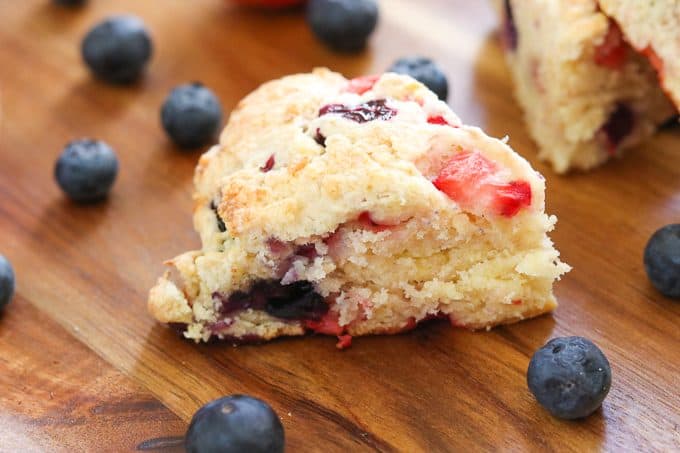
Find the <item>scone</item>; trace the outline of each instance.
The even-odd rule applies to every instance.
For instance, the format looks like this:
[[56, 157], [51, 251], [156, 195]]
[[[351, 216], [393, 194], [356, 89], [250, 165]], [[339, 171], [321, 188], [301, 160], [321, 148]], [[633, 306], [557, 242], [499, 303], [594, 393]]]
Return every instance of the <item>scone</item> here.
[[636, 145], [651, 135], [661, 123], [673, 116], [675, 108], [658, 84], [655, 72], [646, 58], [638, 54], [625, 42], [617, 25], [599, 10], [597, 0], [493, 0], [502, 18], [501, 34], [506, 53], [506, 58], [514, 79], [516, 97], [524, 112], [529, 131], [539, 147], [539, 157], [550, 162], [555, 170], [561, 173], [573, 169], [587, 170], [600, 164], [625, 149]]
[[290, 76], [263, 85], [243, 100], [234, 111], [219, 143], [200, 158], [195, 175], [195, 226], [201, 237], [202, 249], [185, 253], [169, 261], [169, 270], [150, 291], [148, 307], [158, 321], [180, 325], [185, 337], [199, 341], [214, 337], [236, 341], [263, 340], [312, 332], [339, 336], [343, 347], [356, 335], [397, 333], [413, 328], [418, 322], [436, 317], [447, 317], [453, 325], [477, 329], [516, 321], [551, 311], [557, 305], [552, 290], [553, 282], [567, 271], [547, 235], [557, 219], [544, 213], [545, 179], [504, 142], [487, 136], [478, 128], [463, 126], [457, 116], [427, 88], [410, 77], [393, 74], [349, 80], [322, 68], [311, 73]]
[[680, 110], [680, 1], [676, 0], [598, 0], [600, 7], [607, 15], [615, 20], [621, 28], [626, 39], [634, 48], [646, 55], [658, 72], [661, 83]]

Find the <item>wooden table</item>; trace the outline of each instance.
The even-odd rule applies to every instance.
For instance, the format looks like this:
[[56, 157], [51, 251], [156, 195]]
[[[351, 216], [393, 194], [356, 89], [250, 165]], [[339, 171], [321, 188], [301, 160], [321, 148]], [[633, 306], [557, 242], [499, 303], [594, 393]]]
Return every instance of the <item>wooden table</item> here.
[[[195, 410], [209, 400], [225, 394], [246, 393], [268, 400], [284, 421], [289, 451], [399, 451], [506, 450], [563, 451], [680, 450], [680, 304], [660, 297], [647, 282], [640, 258], [646, 241], [656, 228], [680, 219], [680, 130], [667, 129], [641, 148], [593, 173], [558, 177], [539, 161], [510, 93], [511, 85], [494, 32], [495, 19], [487, 2], [463, 0], [382, 0], [381, 22], [368, 50], [357, 57], [332, 54], [313, 39], [300, 13], [266, 14], [234, 8], [221, 0], [145, 0], [93, 1], [81, 11], [54, 7], [48, 0], [0, 1], [0, 249], [14, 264], [18, 280], [17, 296], [0, 320], [0, 451], [122, 451], [172, 445]], [[451, 79], [450, 103], [465, 122], [481, 125], [493, 136], [511, 135], [511, 141], [548, 179], [548, 210], [561, 218], [553, 237], [565, 260], [575, 268], [555, 289], [561, 304], [555, 314], [484, 333], [473, 333], [434, 322], [402, 336], [359, 338], [349, 350], [337, 352], [334, 338], [313, 337], [282, 340], [261, 346], [193, 345], [152, 320], [145, 310], [146, 292], [162, 270], [161, 261], [199, 244], [191, 225], [191, 177], [199, 153], [180, 153], [169, 144], [159, 126], [159, 107], [167, 92], [178, 83], [199, 79], [216, 91], [228, 111], [247, 93], [268, 79], [325, 65], [351, 76], [382, 71], [392, 60], [407, 53], [436, 57]], [[552, 336], [583, 335], [595, 341], [607, 354], [613, 369], [613, 387], [600, 412], [577, 423], [555, 420], [539, 407], [526, 388], [525, 375], [530, 355]], [[128, 11], [142, 16], [154, 33], [155, 55], [146, 79], [133, 87], [114, 87], [92, 80], [79, 58], [80, 39], [92, 24], [109, 13]], [[120, 153], [121, 173], [109, 201], [95, 206], [78, 206], [66, 201], [53, 181], [53, 163], [67, 141], [86, 135], [107, 140]]]

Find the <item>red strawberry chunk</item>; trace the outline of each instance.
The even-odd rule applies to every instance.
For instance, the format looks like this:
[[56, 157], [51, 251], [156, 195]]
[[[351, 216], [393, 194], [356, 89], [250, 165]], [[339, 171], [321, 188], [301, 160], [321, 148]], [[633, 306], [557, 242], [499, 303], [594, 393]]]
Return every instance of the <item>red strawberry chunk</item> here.
[[274, 167], [275, 163], [275, 156], [273, 153], [268, 159], [266, 162], [260, 169], [263, 172], [267, 172], [271, 170]]
[[433, 182], [436, 187], [465, 209], [473, 209], [477, 211], [488, 212], [507, 217], [511, 217], [518, 213], [520, 209], [531, 205], [531, 188], [528, 182], [520, 181], [502, 182], [499, 178], [497, 165], [478, 152], [462, 151], [449, 160]]
[[628, 49], [623, 37], [620, 29], [616, 23], [610, 20], [608, 31], [603, 42], [595, 48], [595, 60], [596, 64], [615, 70], [620, 69], [626, 62], [628, 54]]
[[352, 336], [350, 335], [339, 335], [338, 338], [338, 342], [335, 346], [339, 349], [345, 349], [351, 346], [352, 340]]
[[437, 116], [432, 116], [428, 117], [427, 122], [431, 124], [440, 125], [450, 125], [442, 115], [435, 115]]
[[505, 217], [512, 217], [519, 212], [521, 208], [530, 205], [532, 196], [530, 184], [525, 181], [512, 181], [508, 183], [497, 185], [496, 192], [496, 196], [494, 204], [494, 211]]
[[330, 311], [318, 321], [310, 320], [305, 320], [305, 327], [315, 332], [315, 333], [340, 336], [344, 333], [344, 328], [340, 326], [338, 316], [335, 312]]
[[370, 90], [375, 84], [380, 77], [380, 75], [369, 75], [355, 78], [350, 80], [345, 90], [348, 92], [355, 93], [360, 95]]

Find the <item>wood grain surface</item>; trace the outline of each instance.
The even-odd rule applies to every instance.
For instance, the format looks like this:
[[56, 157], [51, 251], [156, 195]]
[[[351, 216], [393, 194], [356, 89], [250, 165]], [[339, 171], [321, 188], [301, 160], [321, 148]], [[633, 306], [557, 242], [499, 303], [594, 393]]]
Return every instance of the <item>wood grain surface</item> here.
[[[641, 262], [642, 249], [653, 230], [680, 219], [680, 130], [668, 129], [638, 149], [592, 173], [558, 177], [539, 161], [511, 95], [511, 85], [494, 32], [496, 21], [487, 2], [463, 0], [382, 0], [380, 25], [365, 53], [353, 56], [332, 54], [313, 39], [300, 12], [268, 13], [233, 8], [226, 0], [156, 0], [91, 1], [85, 9], [70, 10], [53, 6], [48, 0], [0, 0], [0, 251], [13, 262], [18, 280], [17, 295], [0, 322], [0, 451], [122, 451], [136, 448], [144, 440], [181, 434], [193, 412], [208, 400], [227, 394], [246, 393], [268, 400], [284, 421], [288, 451], [597, 451], [680, 451], [680, 304], [661, 297], [648, 283]], [[191, 224], [191, 177], [199, 152], [182, 153], [170, 146], [159, 125], [159, 106], [173, 85], [198, 79], [216, 91], [227, 111], [262, 81], [324, 65], [352, 76], [383, 71], [397, 56], [427, 54], [441, 63], [451, 82], [450, 104], [465, 122], [482, 126], [493, 136], [509, 135], [511, 145], [523, 154], [548, 178], [547, 210], [560, 218], [553, 238], [572, 270], [555, 289], [561, 305], [553, 315], [476, 334], [435, 321], [402, 336], [357, 338], [349, 350], [337, 352], [333, 338], [313, 337], [279, 340], [266, 345], [234, 347], [227, 344], [194, 345], [154, 322], [146, 312], [146, 293], [162, 270], [161, 261], [199, 245]], [[526, 370], [531, 354], [552, 336], [583, 335], [603, 348], [613, 367], [613, 387], [601, 410], [584, 421], [556, 421], [538, 406], [526, 388]], [[98, 20], [113, 12], [134, 12], [146, 21], [154, 36], [155, 54], [146, 78], [132, 87], [113, 87], [93, 80], [79, 60], [81, 36]], [[118, 151], [122, 172], [107, 203], [80, 207], [65, 200], [53, 180], [53, 164], [67, 140], [87, 136], [104, 139]]]

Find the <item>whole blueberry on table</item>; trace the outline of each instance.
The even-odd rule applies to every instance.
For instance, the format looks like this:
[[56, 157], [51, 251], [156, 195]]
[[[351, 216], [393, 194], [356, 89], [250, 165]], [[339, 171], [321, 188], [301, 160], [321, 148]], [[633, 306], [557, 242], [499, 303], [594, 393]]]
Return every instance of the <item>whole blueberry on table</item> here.
[[53, 0], [55, 4], [72, 7], [81, 6], [85, 4], [87, 0]]
[[676, 299], [680, 299], [680, 224], [671, 224], [661, 228], [654, 233], [649, 240], [644, 251], [644, 264], [647, 275], [654, 287], [665, 296]]
[[448, 96], [448, 82], [446, 76], [438, 65], [431, 59], [424, 57], [405, 57], [394, 62], [387, 72], [391, 72], [408, 75], [419, 81], [425, 85], [432, 91], [442, 100], [446, 100]]
[[101, 200], [107, 196], [115, 180], [118, 170], [118, 162], [115, 152], [105, 142], [88, 139], [80, 139], [67, 144], [64, 150], [58, 159], [55, 168], [55, 176], [58, 184], [71, 199], [78, 202], [92, 202]]
[[215, 400], [200, 408], [193, 416], [185, 437], [185, 446], [188, 453], [238, 453], [242, 452], [257, 453], [276, 453], [284, 451], [284, 430], [279, 418], [269, 405], [258, 399], [243, 395], [234, 395]]
[[108, 82], [117, 83], [130, 83], [139, 78], [150, 59], [152, 52], [152, 44], [150, 36], [143, 21], [137, 17], [128, 15], [110, 17], [99, 23], [87, 33], [82, 43], [82, 54], [85, 61], [96, 77]]
[[15, 286], [15, 277], [13, 269], [10, 262], [2, 255], [0, 255], [0, 311], [9, 304], [13, 297]]
[[363, 49], [369, 37], [375, 28], [378, 18], [378, 6], [375, 0], [309, 0], [306, 15], [307, 21], [316, 37], [333, 49], [345, 52], [355, 52]]
[[564, 419], [575, 419], [585, 417], [594, 412], [602, 403], [609, 391], [611, 383], [611, 370], [608, 360], [597, 346], [585, 338], [573, 336], [553, 339], [536, 352], [531, 359], [527, 374], [528, 387], [540, 404], [556, 417]]
[[161, 119], [163, 127], [173, 141], [182, 148], [194, 148], [204, 145], [212, 140], [218, 131], [222, 116], [222, 110], [218, 99], [213, 92], [198, 82], [182, 85], [173, 89], [163, 104], [161, 112]]

